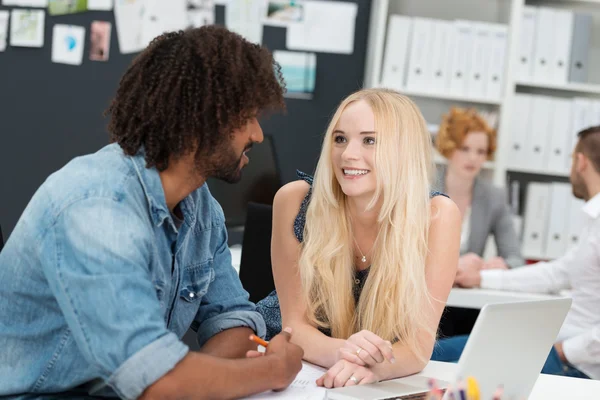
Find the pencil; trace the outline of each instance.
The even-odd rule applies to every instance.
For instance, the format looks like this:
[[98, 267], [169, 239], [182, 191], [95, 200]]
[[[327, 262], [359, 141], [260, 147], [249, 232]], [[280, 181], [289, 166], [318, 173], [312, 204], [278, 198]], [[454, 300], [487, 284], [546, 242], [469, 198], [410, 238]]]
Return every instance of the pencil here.
[[249, 339], [260, 345], [264, 346], [262, 347], [266, 347], [268, 346], [268, 342], [253, 334], [252, 333], [249, 337]]

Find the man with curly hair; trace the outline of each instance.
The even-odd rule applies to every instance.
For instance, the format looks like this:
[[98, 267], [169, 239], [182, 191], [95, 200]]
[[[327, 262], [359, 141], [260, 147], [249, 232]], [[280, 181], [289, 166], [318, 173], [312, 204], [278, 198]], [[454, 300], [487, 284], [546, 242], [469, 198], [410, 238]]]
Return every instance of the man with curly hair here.
[[[108, 110], [111, 144], [96, 153], [77, 158], [49, 177], [34, 195], [0, 255], [0, 344], [0, 394], [13, 398], [89, 396], [154, 399], [187, 398], [233, 398], [287, 386], [301, 368], [302, 349], [290, 343], [290, 332], [284, 332], [270, 342], [265, 356], [258, 357], [249, 334], [265, 335], [265, 326], [232, 267], [223, 212], [204, 182], [210, 176], [237, 183], [248, 160], [247, 150], [264, 139], [257, 116], [284, 108], [281, 71], [268, 51], [223, 28], [215, 26], [165, 34], [155, 39], [133, 62], [122, 79], [115, 97]], [[196, 331], [201, 352], [191, 352], [180, 339], [190, 327]]]

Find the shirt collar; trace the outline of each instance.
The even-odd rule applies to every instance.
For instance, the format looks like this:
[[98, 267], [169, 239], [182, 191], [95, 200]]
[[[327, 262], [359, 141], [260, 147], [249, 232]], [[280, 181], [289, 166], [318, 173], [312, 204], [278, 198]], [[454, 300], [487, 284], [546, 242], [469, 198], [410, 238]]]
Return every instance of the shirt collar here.
[[587, 214], [590, 218], [595, 219], [599, 217], [600, 215], [600, 193], [598, 194], [597, 194], [586, 202], [582, 209], [585, 214]]
[[[145, 151], [143, 145], [136, 155], [131, 157], [135, 169], [145, 194], [148, 204], [152, 221], [155, 226], [160, 226], [166, 219], [175, 231], [178, 230], [171, 216], [170, 210], [167, 206], [164, 191], [158, 170], [155, 167], [147, 168], [145, 158]], [[190, 195], [180, 202], [180, 209], [183, 214], [183, 220], [193, 223], [195, 206], [194, 202]]]

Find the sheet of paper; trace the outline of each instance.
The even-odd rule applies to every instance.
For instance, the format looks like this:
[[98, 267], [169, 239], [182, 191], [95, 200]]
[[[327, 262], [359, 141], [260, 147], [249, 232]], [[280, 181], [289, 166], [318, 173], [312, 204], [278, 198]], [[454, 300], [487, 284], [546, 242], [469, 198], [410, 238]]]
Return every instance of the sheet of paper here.
[[10, 46], [31, 47], [43, 47], [44, 43], [44, 33], [45, 11], [39, 10], [13, 9], [11, 13], [10, 30]]
[[225, 23], [228, 29], [239, 34], [251, 42], [261, 44], [263, 33], [263, 19], [265, 18], [267, 5], [266, 0], [229, 0], [226, 6], [225, 13]]
[[188, 8], [187, 13], [188, 23], [188, 27], [196, 28], [201, 27], [206, 25], [210, 25], [214, 24], [215, 20], [215, 4], [214, 0], [188, 0]]
[[316, 380], [326, 372], [326, 369], [304, 362], [302, 369], [288, 388], [280, 392], [275, 392], [271, 391], [262, 393], [248, 397], [248, 399], [258, 400], [267, 399], [313, 400], [322, 400], [326, 398], [326, 389], [316, 385]]
[[145, 0], [115, 0], [114, 9], [114, 15], [120, 52], [123, 54], [138, 52], [145, 48], [146, 44], [142, 42], [142, 17], [144, 13], [145, 5]]
[[5, 51], [7, 42], [8, 31], [9, 19], [9, 12], [5, 10], [0, 10], [0, 52], [1, 52]]
[[290, 24], [287, 29], [286, 44], [287, 49], [332, 53], [353, 54], [356, 17], [357, 13], [357, 3], [334, 1], [304, 1], [304, 24]]
[[95, 10], [108, 11], [113, 9], [113, 0], [87, 0], [87, 6], [88, 10]]
[[80, 26], [57, 24], [53, 26], [52, 55], [52, 62], [74, 65], [81, 65], [83, 59], [83, 55], [85, 35], [85, 28]]
[[48, 13], [53, 16], [56, 15], [61, 15], [70, 14], [87, 11], [87, 0], [48, 0]]
[[155, 37], [159, 36], [165, 32], [184, 30], [187, 26], [187, 0], [145, 0], [145, 7], [142, 18], [142, 26], [141, 39], [145, 48]]
[[279, 63], [286, 85], [286, 90], [285, 97], [311, 99], [315, 88], [316, 68], [316, 54], [312, 53], [275, 50], [273, 53], [274, 59]]
[[286, 27], [294, 23], [302, 23], [304, 20], [304, 6], [303, 1], [281, 0], [268, 0], [266, 15], [263, 21], [264, 25], [277, 26], [281, 26]]
[[90, 52], [89, 59], [95, 61], [107, 61], [109, 58], [111, 31], [111, 23], [104, 21], [93, 21], [91, 25], [90, 34]]

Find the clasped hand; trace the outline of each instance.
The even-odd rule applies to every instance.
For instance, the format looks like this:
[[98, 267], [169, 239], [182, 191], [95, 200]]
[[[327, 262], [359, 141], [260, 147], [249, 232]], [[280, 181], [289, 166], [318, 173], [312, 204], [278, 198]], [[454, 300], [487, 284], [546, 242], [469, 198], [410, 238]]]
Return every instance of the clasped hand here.
[[371, 383], [380, 381], [375, 371], [372, 367], [385, 362], [395, 363], [395, 360], [391, 342], [383, 339], [368, 330], [363, 330], [349, 337], [338, 351], [338, 361], [321, 377], [317, 381], [317, 385], [331, 388], [349, 386]]

